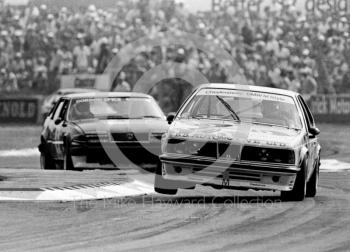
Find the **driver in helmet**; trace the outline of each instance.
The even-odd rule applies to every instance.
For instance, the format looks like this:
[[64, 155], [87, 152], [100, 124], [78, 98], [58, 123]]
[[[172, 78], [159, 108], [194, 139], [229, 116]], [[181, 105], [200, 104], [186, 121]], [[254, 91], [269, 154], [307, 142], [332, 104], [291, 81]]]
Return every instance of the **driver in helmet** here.
[[90, 107], [90, 103], [88, 102], [77, 102], [73, 107], [72, 114], [72, 118], [76, 120], [81, 120], [94, 118], [94, 116], [92, 112], [91, 114]]
[[281, 106], [279, 102], [277, 102], [269, 100], [264, 100], [263, 99], [261, 108], [264, 122], [274, 124], [280, 124], [286, 126], [288, 126], [288, 119], [286, 114], [287, 110], [286, 112]]

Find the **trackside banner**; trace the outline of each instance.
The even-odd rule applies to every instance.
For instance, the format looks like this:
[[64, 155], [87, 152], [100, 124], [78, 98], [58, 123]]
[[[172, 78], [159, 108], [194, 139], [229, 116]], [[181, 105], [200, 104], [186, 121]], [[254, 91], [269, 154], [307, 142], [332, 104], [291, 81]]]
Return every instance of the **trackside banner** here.
[[35, 124], [39, 122], [41, 102], [42, 102], [42, 96], [34, 96], [32, 97], [0, 97], [0, 124], [5, 123], [24, 123]]
[[65, 75], [61, 76], [61, 83], [60, 87], [63, 88], [83, 88], [96, 89], [102, 91], [109, 91], [110, 87], [110, 75], [106, 74], [101, 75], [85, 74], [78, 74], [76, 75]]
[[350, 122], [350, 94], [345, 94], [343, 95], [319, 95], [313, 96], [308, 100], [308, 104], [315, 118], [316, 122]]
[[211, 11], [221, 11], [229, 9], [227, 8], [232, 8], [239, 11], [256, 12], [261, 13], [268, 6], [272, 11], [276, 10], [280, 10], [292, 6], [297, 10], [304, 14], [311, 15], [319, 14], [326, 15], [343, 16], [347, 16], [349, 12], [350, 5], [348, 0], [273, 0], [275, 1], [269, 0], [211, 0]]

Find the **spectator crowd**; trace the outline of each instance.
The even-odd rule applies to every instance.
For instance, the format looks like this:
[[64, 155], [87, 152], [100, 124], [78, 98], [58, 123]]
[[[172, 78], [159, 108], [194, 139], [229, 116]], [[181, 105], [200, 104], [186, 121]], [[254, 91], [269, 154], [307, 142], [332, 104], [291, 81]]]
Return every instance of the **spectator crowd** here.
[[[344, 93], [350, 91], [350, 47], [349, 24], [347, 17], [318, 14], [306, 15], [291, 5], [279, 5], [276, 1], [272, 0], [271, 5], [258, 12], [237, 9], [231, 6], [223, 10], [192, 13], [184, 4], [176, 3], [172, 0], [140, 0], [138, 1], [116, 1], [114, 8], [100, 9], [92, 5], [77, 9], [62, 7], [53, 8], [45, 5], [21, 7], [5, 6], [0, 9], [0, 92], [26, 91], [31, 92], [49, 92], [55, 89], [61, 75], [80, 73], [101, 74], [115, 54], [127, 44], [142, 37], [161, 32], [178, 30], [201, 36], [229, 52], [237, 62], [248, 84], [276, 87], [298, 91], [306, 95], [318, 93]], [[157, 65], [166, 62], [180, 62], [181, 64], [194, 66], [212, 82], [229, 82], [227, 70], [211, 55], [201, 51], [191, 45], [173, 45], [164, 49], [159, 47], [149, 48], [132, 59], [118, 76], [113, 86], [117, 90], [130, 90], [142, 74]]]

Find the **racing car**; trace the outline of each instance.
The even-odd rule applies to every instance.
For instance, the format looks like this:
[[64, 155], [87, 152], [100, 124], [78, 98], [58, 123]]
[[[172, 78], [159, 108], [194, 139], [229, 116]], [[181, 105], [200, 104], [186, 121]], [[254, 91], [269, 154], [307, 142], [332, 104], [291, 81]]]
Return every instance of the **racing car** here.
[[160, 156], [161, 164], [157, 167], [154, 187], [156, 192], [166, 194], [176, 194], [179, 188], [192, 189], [199, 184], [219, 189], [223, 188], [245, 190], [249, 189], [279, 191], [283, 200], [303, 201], [305, 197], [312, 197], [316, 196], [319, 175], [320, 157], [321, 148], [317, 138], [320, 132], [315, 123], [313, 116], [304, 99], [300, 94], [290, 91], [266, 87], [231, 84], [206, 84], [198, 87], [181, 107], [176, 115], [170, 115], [167, 119], [170, 124], [168, 131], [162, 138], [162, 152]]
[[98, 92], [94, 93], [72, 94], [61, 97], [45, 121], [41, 135], [41, 142], [39, 146], [41, 169], [50, 169], [80, 170], [93, 168], [108, 169], [123, 168], [136, 165], [145, 169], [152, 170], [159, 161], [161, 135], [166, 132], [168, 125], [166, 118], [159, 106], [151, 96], [139, 93], [118, 92], [110, 93]]

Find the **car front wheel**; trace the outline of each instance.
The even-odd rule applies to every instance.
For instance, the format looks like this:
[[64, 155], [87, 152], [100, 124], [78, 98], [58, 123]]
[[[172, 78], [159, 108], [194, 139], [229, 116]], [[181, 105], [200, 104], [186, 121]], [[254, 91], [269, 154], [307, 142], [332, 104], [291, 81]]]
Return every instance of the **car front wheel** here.
[[74, 170], [74, 168], [71, 156], [69, 153], [69, 149], [67, 146], [64, 153], [63, 162], [63, 170]]
[[174, 195], [176, 194], [178, 190], [174, 186], [174, 185], [173, 181], [169, 181], [164, 179], [162, 175], [162, 165], [159, 161], [159, 163], [157, 166], [155, 174], [154, 191], [161, 194]]
[[55, 165], [53, 160], [48, 153], [41, 152], [40, 157], [40, 165], [41, 169], [46, 170], [55, 169]]
[[296, 178], [293, 189], [290, 191], [282, 191], [281, 193], [281, 197], [282, 201], [302, 201], [305, 199], [306, 191], [306, 172], [305, 165], [303, 165], [302, 169], [298, 172]]
[[306, 193], [306, 197], [315, 197], [317, 192], [318, 183], [319, 177], [319, 160], [317, 160], [313, 173], [310, 178], [307, 184]]

